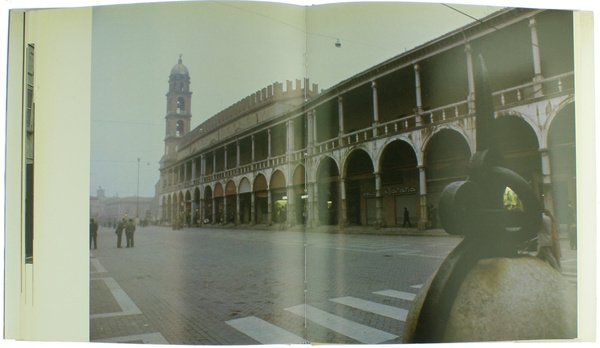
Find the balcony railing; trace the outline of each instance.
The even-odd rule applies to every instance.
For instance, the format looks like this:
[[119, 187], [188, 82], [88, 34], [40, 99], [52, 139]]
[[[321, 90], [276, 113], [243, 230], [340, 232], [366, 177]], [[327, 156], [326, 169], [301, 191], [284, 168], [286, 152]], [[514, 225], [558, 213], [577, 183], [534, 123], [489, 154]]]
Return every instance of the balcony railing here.
[[[317, 155], [324, 154], [334, 150], [398, 134], [410, 132], [420, 127], [426, 127], [452, 121], [461, 118], [471, 117], [475, 116], [470, 112], [468, 99], [406, 116], [402, 116], [389, 122], [376, 124], [366, 128], [323, 141], [314, 144], [312, 154]], [[497, 110], [513, 107], [531, 102], [541, 98], [549, 98], [574, 91], [574, 76], [571, 72], [498, 91], [492, 93], [495, 106]], [[162, 190], [170, 192], [190, 188], [198, 185], [266, 169], [281, 166], [290, 163], [303, 161], [308, 152], [307, 148], [243, 165], [238, 167], [187, 180], [182, 183], [168, 185]]]

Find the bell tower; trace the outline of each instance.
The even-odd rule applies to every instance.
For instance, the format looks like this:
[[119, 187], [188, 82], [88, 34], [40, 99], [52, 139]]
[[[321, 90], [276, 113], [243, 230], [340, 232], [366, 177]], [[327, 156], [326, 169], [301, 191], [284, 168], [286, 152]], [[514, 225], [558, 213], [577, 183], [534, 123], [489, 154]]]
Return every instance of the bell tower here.
[[180, 55], [177, 63], [171, 70], [169, 78], [169, 89], [166, 95], [167, 99], [167, 110], [165, 118], [166, 122], [165, 151], [163, 159], [166, 161], [175, 157], [177, 145], [182, 137], [190, 131], [191, 109], [191, 93], [189, 88], [190, 82], [190, 76], [187, 68], [182, 62], [182, 55]]

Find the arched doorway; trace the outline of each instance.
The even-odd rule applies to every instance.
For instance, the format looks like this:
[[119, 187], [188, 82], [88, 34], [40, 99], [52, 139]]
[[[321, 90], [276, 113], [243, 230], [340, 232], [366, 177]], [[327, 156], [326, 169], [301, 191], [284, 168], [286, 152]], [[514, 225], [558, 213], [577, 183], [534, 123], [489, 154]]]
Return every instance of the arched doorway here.
[[347, 159], [345, 167], [346, 174], [345, 178], [346, 192], [346, 202], [347, 220], [350, 225], [375, 225], [377, 221], [376, 216], [376, 198], [374, 168], [372, 159], [367, 152], [361, 149], [358, 149], [351, 152]]
[[236, 187], [234, 182], [231, 180], [226, 184], [225, 197], [226, 211], [226, 215], [225, 219], [226, 223], [235, 223], [235, 217], [237, 212], [236, 205]]
[[426, 178], [427, 203], [437, 209], [440, 195], [443, 190], [449, 183], [465, 179], [468, 173], [468, 166], [471, 155], [467, 141], [461, 134], [456, 131], [448, 129], [443, 129], [432, 136], [427, 144], [424, 155], [425, 160]]
[[241, 181], [239, 187], [238, 192], [240, 204], [239, 203], [240, 213], [239, 211], [240, 217], [240, 224], [249, 224], [251, 221], [251, 195], [252, 193], [250, 181], [244, 177]]
[[264, 224], [268, 223], [268, 188], [266, 179], [264, 175], [258, 174], [254, 182], [254, 189], [253, 189], [255, 200], [255, 220], [257, 224]]
[[211, 187], [207, 185], [204, 190], [204, 219], [203, 224], [209, 223], [213, 223], [215, 222], [213, 214], [213, 196], [212, 189]]
[[338, 166], [332, 158], [326, 156], [321, 161], [318, 167], [317, 173], [318, 197], [317, 205], [318, 205], [319, 222], [323, 225], [334, 225], [338, 224], [339, 208], [339, 182], [340, 178]]
[[287, 218], [288, 199], [287, 195], [286, 184], [285, 179], [283, 174], [280, 170], [276, 170], [271, 176], [270, 189], [272, 209], [272, 223], [282, 223], [286, 222]]
[[[386, 145], [381, 155], [380, 161], [381, 187], [383, 203], [383, 221], [386, 226], [401, 226], [403, 222], [403, 212], [405, 207], [411, 212], [419, 212], [419, 175], [417, 167], [417, 160], [415, 152], [411, 145], [404, 141], [400, 140], [396, 140]], [[436, 218], [430, 216], [430, 220], [435, 224]]]
[[552, 186], [552, 200], [555, 216], [562, 228], [566, 228], [568, 224], [576, 224], [576, 204], [577, 200], [576, 191], [576, 177], [575, 114], [574, 105], [572, 102], [559, 112], [553, 120], [548, 133], [548, 147], [550, 159], [550, 167]]
[[494, 130], [498, 143], [498, 148], [503, 158], [503, 165], [507, 168], [517, 173], [530, 183], [535, 193], [541, 198], [543, 191], [542, 186], [541, 155], [539, 151], [539, 145], [536, 134], [526, 121], [519, 117], [510, 115], [497, 118], [494, 124]]
[[291, 223], [298, 224], [305, 224], [307, 212], [306, 211], [306, 202], [307, 198], [305, 182], [306, 176], [305, 167], [302, 165], [298, 165], [294, 171], [292, 181], [294, 197], [293, 197], [295, 204], [294, 203], [295, 210], [292, 215], [295, 220]]

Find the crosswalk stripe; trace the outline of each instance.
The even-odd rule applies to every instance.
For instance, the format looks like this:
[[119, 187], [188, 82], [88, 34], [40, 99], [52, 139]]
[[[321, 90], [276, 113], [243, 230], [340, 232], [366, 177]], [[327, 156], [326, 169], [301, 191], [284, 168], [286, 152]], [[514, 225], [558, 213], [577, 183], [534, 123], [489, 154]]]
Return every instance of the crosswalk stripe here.
[[381, 291], [374, 292], [374, 294], [382, 295], [383, 296], [396, 298], [411, 301], [417, 296], [415, 294], [401, 291], [393, 290], [383, 290]]
[[108, 278], [97, 278], [91, 279], [95, 281], [100, 280], [104, 281], [110, 292], [117, 303], [120, 307], [122, 311], [120, 312], [93, 314], [89, 315], [91, 319], [104, 318], [117, 316], [134, 315], [143, 313], [140, 310], [132, 300], [127, 294], [118, 284], [114, 278], [106, 277]]
[[95, 270], [90, 272], [91, 274], [98, 273], [106, 273], [107, 271], [100, 263], [98, 259], [94, 258], [93, 258], [89, 260], [94, 269]]
[[226, 322], [229, 325], [260, 343], [261, 344], [304, 344], [308, 343], [306, 340], [292, 333], [259, 318], [251, 316], [253, 317], [248, 317], [230, 320]]
[[352, 297], [342, 297], [338, 298], [330, 299], [331, 301], [355, 308], [387, 317], [398, 320], [405, 321], [408, 313], [408, 310], [378, 303], [364, 300], [358, 298]]
[[329, 329], [356, 340], [357, 341], [366, 344], [376, 344], [385, 342], [397, 338], [398, 336], [354, 322], [318, 309], [309, 305], [299, 305], [285, 309], [288, 311], [299, 316], [305, 317], [309, 320]]

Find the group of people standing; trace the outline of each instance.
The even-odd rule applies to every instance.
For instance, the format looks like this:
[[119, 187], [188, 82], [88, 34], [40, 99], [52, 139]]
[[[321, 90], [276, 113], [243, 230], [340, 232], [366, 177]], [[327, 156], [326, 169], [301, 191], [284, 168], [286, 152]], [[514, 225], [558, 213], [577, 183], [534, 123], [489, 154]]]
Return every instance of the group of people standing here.
[[[129, 218], [123, 217], [121, 221], [117, 223], [115, 232], [117, 236], [117, 248], [121, 248], [123, 231], [125, 232], [126, 240], [126, 248], [134, 248], [134, 233], [136, 229], [136, 225], [133, 219]], [[97, 238], [98, 224], [92, 217], [90, 220], [90, 249], [97, 249]]]
[[115, 232], [117, 236], [117, 248], [121, 248], [122, 235], [124, 231], [126, 235], [126, 248], [134, 248], [134, 234], [136, 226], [132, 219], [127, 219], [125, 216], [117, 225]]

